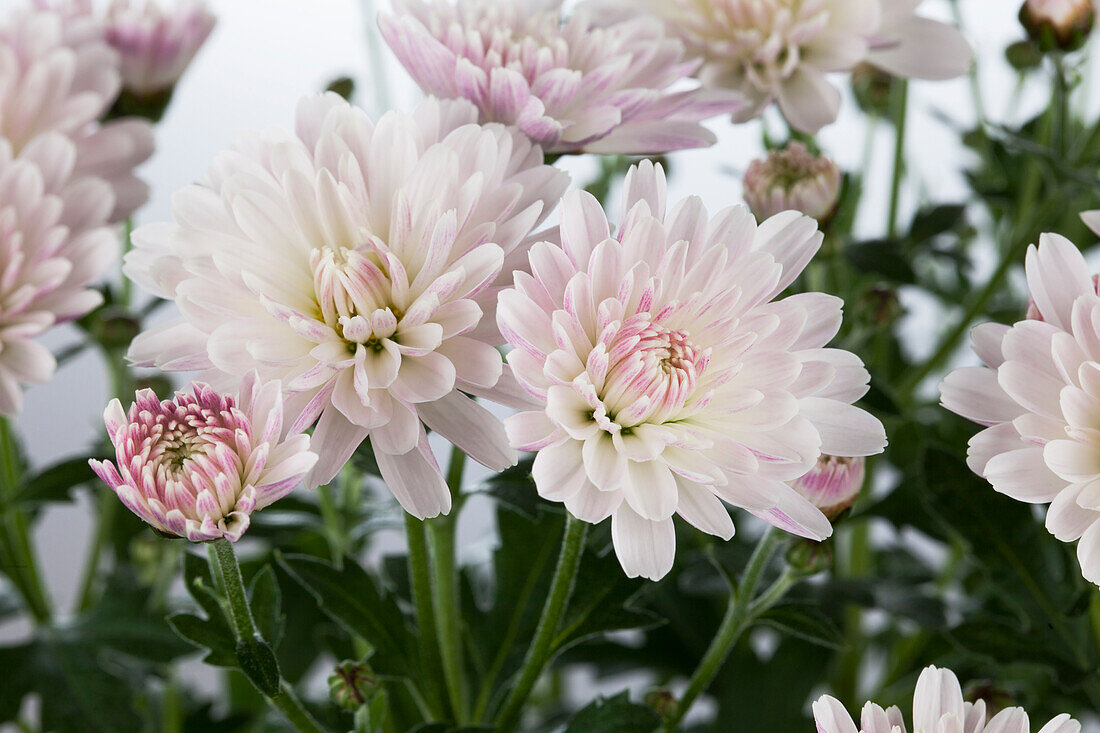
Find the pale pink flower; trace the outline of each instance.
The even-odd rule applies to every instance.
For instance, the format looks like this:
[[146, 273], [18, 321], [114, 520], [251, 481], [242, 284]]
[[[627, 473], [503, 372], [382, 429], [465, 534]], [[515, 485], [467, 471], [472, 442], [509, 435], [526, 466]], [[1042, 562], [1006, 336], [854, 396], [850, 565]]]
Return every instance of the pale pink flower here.
[[522, 412], [505, 421], [513, 446], [536, 453], [532, 475], [542, 497], [560, 502], [579, 519], [596, 524], [611, 515], [614, 548], [627, 575], [659, 579], [672, 567], [675, 545], [673, 514], [706, 532], [728, 539], [735, 529], [723, 501], [746, 509], [785, 530], [819, 540], [832, 533], [830, 521], [788, 483], [811, 470], [822, 453], [857, 457], [880, 452], [887, 441], [880, 421], [852, 405], [867, 389], [868, 374], [855, 354], [824, 347], [841, 326], [841, 300], [822, 293], [805, 293], [774, 301], [804, 268], [823, 241], [814, 221], [791, 211], [758, 224], [745, 207], [731, 207], [709, 218], [698, 197], [687, 198], [666, 213], [666, 182], [661, 168], [643, 160], [625, 179], [622, 226], [615, 238], [597, 200], [584, 192], [570, 192], [563, 201], [560, 246], [540, 242], [530, 250], [531, 271], [515, 273], [515, 288], [501, 293], [497, 319], [513, 349], [507, 357], [519, 381], [544, 408]]
[[744, 177], [744, 197], [752, 213], [759, 219], [765, 219], [787, 210], [796, 210], [820, 222], [827, 220], [835, 212], [839, 198], [843, 175], [838, 166], [826, 156], [811, 154], [801, 142], [792, 142], [784, 150], [771, 150], [765, 158], [753, 160]]
[[107, 11], [104, 33], [106, 41], [119, 53], [121, 77], [124, 89], [138, 97], [148, 96], [171, 89], [181, 77], [217, 23], [215, 17], [201, 0], [180, 0], [164, 11], [155, 0], [114, 0]]
[[[690, 53], [705, 60], [698, 76], [706, 86], [737, 90], [749, 101], [733, 118], [741, 123], [757, 116], [775, 101], [792, 126], [810, 134], [837, 119], [841, 93], [825, 79], [828, 72], [850, 71], [863, 60], [900, 77], [947, 79], [966, 73], [972, 56], [969, 47], [956, 28], [915, 15], [920, 0], [646, 0], [646, 6], [665, 19], [672, 31], [684, 41]], [[632, 0], [617, 0], [629, 9], [638, 5]]]
[[476, 109], [467, 102], [427, 99], [412, 113], [392, 111], [373, 124], [365, 113], [331, 93], [304, 99], [298, 106], [296, 133], [274, 130], [242, 136], [236, 146], [216, 158], [204, 183], [183, 189], [174, 198], [175, 224], [154, 224], [134, 232], [135, 249], [126, 260], [126, 274], [159, 296], [176, 299], [184, 318], [137, 337], [130, 354], [137, 363], [168, 369], [207, 369], [235, 379], [255, 368], [266, 378], [281, 378], [300, 412], [295, 429], [318, 422], [312, 439], [321, 459], [306, 481], [312, 487], [329, 481], [368, 435], [384, 478], [404, 508], [421, 518], [449, 511], [450, 496], [428, 444], [425, 425], [491, 468], [502, 469], [516, 460], [498, 419], [467, 394], [511, 403], [519, 393], [495, 346], [503, 342], [493, 322], [498, 279], [523, 261], [529, 233], [549, 214], [568, 182], [564, 173], [543, 164], [542, 153], [524, 137], [499, 125], [479, 126]]
[[861, 491], [865, 477], [865, 465], [866, 461], [864, 457], [841, 457], [822, 454], [813, 469], [801, 477], [791, 482], [791, 486], [820, 509], [825, 516], [832, 519], [851, 506]]
[[[987, 720], [985, 702], [980, 700], [975, 703], [965, 702], [958, 679], [950, 670], [930, 666], [923, 671], [918, 679], [914, 696], [911, 733], [1031, 733], [1030, 721], [1024, 708], [1014, 707], [1003, 710]], [[812, 705], [818, 733], [903, 733], [907, 730], [901, 710], [895, 706], [885, 709], [876, 704], [869, 702], [864, 706], [858, 727], [841, 703], [833, 697], [824, 695]], [[1081, 725], [1066, 713], [1055, 717], [1040, 729], [1038, 733], [1080, 733]]]
[[134, 168], [153, 154], [153, 127], [145, 120], [127, 119], [101, 124], [97, 122], [118, 97], [120, 84], [118, 55], [103, 41], [99, 25], [89, 17], [49, 11], [33, 12], [16, 11], [0, 25], [0, 138], [5, 138], [17, 155], [38, 136], [52, 131], [70, 137], [76, 149], [74, 175], [99, 177], [110, 183], [115, 193], [115, 207], [110, 220], [122, 221], [148, 199], [148, 187], [134, 175]]
[[284, 435], [282, 388], [278, 382], [261, 383], [253, 372], [242, 381], [239, 397], [222, 395], [206, 384], [195, 384], [172, 399], [160, 401], [151, 389], [140, 390], [127, 413], [117, 399], [111, 401], [103, 416], [116, 453], [116, 462], [91, 460], [90, 465], [133, 513], [159, 531], [198, 542], [225, 538], [236, 542], [250, 525], [250, 515], [291, 492], [317, 460], [306, 434]]
[[59, 133], [46, 133], [34, 137], [16, 158], [10, 142], [0, 137], [0, 414], [13, 415], [22, 409], [21, 384], [45, 382], [52, 377], [56, 364], [48, 349], [33, 340], [53, 325], [84, 315], [102, 301], [100, 294], [88, 286], [114, 264], [118, 254], [118, 239], [106, 222], [115, 204], [111, 186], [98, 178], [73, 175], [77, 154], [71, 139]]
[[727, 114], [742, 106], [739, 97], [728, 92], [681, 88], [678, 83], [693, 72], [699, 63], [685, 60], [682, 43], [666, 36], [660, 21], [643, 15], [604, 24], [596, 23], [584, 5], [566, 16], [559, 0], [395, 0], [395, 15], [382, 15], [378, 21], [384, 38], [424, 92], [445, 98], [466, 98], [477, 105], [481, 120], [514, 125], [548, 152], [654, 154], [714, 144], [716, 137], [698, 123], [714, 115]]
[[1100, 297], [1085, 260], [1074, 245], [1059, 235], [1043, 234], [1038, 247], [1028, 248], [1025, 270], [1033, 306], [1029, 318], [1009, 326], [993, 323], [979, 325], [971, 332], [976, 353], [986, 366], [962, 367], [947, 376], [941, 386], [942, 404], [948, 409], [986, 427], [969, 441], [968, 465], [1000, 492], [1025, 503], [1050, 503], [1046, 518], [1047, 529], [1065, 543], [1080, 540], [1077, 551], [1085, 578], [1100, 585], [1100, 383]]

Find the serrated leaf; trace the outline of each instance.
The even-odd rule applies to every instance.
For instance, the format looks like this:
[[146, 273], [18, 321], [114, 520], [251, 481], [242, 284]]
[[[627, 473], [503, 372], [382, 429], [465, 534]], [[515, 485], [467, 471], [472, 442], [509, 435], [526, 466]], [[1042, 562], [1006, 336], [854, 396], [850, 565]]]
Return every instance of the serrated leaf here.
[[281, 609], [281, 593], [274, 573], [270, 565], [265, 565], [253, 578], [250, 588], [250, 604], [255, 623], [261, 635], [273, 648], [278, 646], [283, 634], [285, 617]]
[[416, 642], [404, 616], [393, 597], [378, 586], [372, 578], [351, 558], [344, 558], [342, 570], [328, 562], [309, 556], [285, 556], [277, 559], [282, 568], [316, 599], [324, 612], [351, 634], [358, 636], [374, 647], [377, 653], [371, 664], [380, 675], [409, 676], [413, 670], [409, 655], [416, 647]]
[[575, 714], [570, 720], [565, 729], [565, 733], [651, 733], [660, 727], [662, 719], [652, 708], [631, 702], [627, 692], [623, 692], [611, 698], [599, 698]]
[[831, 649], [841, 649], [845, 644], [844, 636], [833, 622], [816, 608], [808, 605], [787, 603], [770, 609], [758, 619], [759, 623], [770, 626], [783, 633]]

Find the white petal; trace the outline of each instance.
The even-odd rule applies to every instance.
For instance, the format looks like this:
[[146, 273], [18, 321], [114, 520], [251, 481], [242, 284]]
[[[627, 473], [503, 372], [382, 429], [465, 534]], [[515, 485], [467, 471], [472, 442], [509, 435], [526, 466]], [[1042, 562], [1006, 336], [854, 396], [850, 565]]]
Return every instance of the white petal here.
[[640, 516], [626, 505], [621, 505], [612, 516], [612, 536], [615, 553], [628, 577], [643, 577], [653, 580], [659, 580], [671, 570], [675, 553], [675, 533], [672, 520], [651, 521]]

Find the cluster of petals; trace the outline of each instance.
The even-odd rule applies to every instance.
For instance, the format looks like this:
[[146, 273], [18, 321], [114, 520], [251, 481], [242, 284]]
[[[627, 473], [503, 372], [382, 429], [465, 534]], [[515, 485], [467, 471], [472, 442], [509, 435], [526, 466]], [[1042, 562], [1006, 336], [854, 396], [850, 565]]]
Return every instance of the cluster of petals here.
[[384, 479], [406, 510], [421, 518], [449, 511], [451, 499], [427, 440], [425, 425], [489, 467], [499, 471], [516, 460], [499, 420], [468, 394], [511, 404], [522, 397], [495, 346], [503, 342], [494, 324], [496, 292], [505, 284], [502, 276], [525, 258], [529, 234], [555, 206], [568, 182], [565, 174], [543, 163], [542, 152], [523, 136], [500, 125], [477, 125], [477, 110], [467, 102], [426, 99], [412, 112], [391, 111], [373, 123], [364, 112], [331, 93], [304, 99], [298, 106], [295, 133], [276, 129], [243, 135], [234, 147], [216, 157], [204, 182], [181, 190], [173, 197], [175, 224], [154, 224], [138, 229], [124, 269], [131, 278], [159, 296], [176, 300], [183, 317], [137, 337], [129, 354], [137, 363], [172, 370], [208, 369], [217, 383], [239, 378], [254, 368], [266, 379], [280, 379], [289, 393], [297, 431], [317, 421], [312, 443], [321, 459], [306, 481], [312, 487], [329, 481], [368, 435]]
[[100, 25], [92, 18], [58, 10], [18, 10], [0, 22], [0, 138], [4, 138], [17, 156], [40, 135], [57, 132], [68, 137], [76, 148], [74, 175], [100, 177], [114, 189], [115, 205], [110, 218], [117, 223], [132, 214], [148, 198], [148, 187], [134, 175], [134, 168], [148, 158], [153, 152], [153, 132], [150, 123], [135, 118], [102, 123], [98, 122], [115, 101], [121, 88], [118, 54], [104, 41]]
[[530, 272], [516, 272], [515, 287], [500, 294], [497, 317], [501, 331], [514, 348], [507, 357], [518, 381], [543, 408], [521, 412], [505, 421], [510, 439], [519, 450], [537, 451], [532, 471], [538, 492], [593, 524], [611, 516], [614, 547], [627, 575], [659, 579], [671, 569], [675, 548], [673, 514], [704, 531], [728, 539], [735, 530], [725, 502], [746, 509], [785, 530], [819, 540], [831, 534], [831, 523], [812, 503], [787, 484], [813, 468], [820, 455], [861, 456], [880, 452], [885, 446], [884, 428], [874, 417], [852, 405], [867, 389], [868, 375], [859, 359], [849, 352], [824, 348], [840, 327], [842, 302], [834, 296], [811, 292], [774, 300], [803, 270], [823, 240], [814, 220], [790, 211], [758, 224], [744, 206], [731, 207], [710, 218], [697, 197], [688, 198], [666, 212], [666, 184], [662, 168], [645, 161], [629, 171], [623, 196], [623, 224], [614, 238], [600, 204], [585, 192], [570, 192], [562, 202], [561, 245], [538, 243], [530, 251]]
[[948, 375], [941, 386], [942, 404], [948, 409], [986, 427], [970, 440], [967, 464], [998, 491], [1026, 503], [1050, 503], [1046, 518], [1047, 530], [1064, 542], [1079, 541], [1077, 553], [1085, 578], [1100, 585], [1100, 335], [1100, 297], [1085, 260], [1073, 244], [1059, 235], [1043, 234], [1038, 247], [1028, 248], [1025, 268], [1031, 300], [1027, 318], [1010, 326], [987, 322], [972, 331], [974, 349], [985, 366], [962, 367]]
[[[911, 733], [1031, 733], [1029, 717], [1024, 708], [1014, 707], [1005, 709], [988, 719], [985, 702], [979, 699], [976, 703], [965, 702], [958, 679], [952, 671], [931, 666], [923, 670], [918, 679], [914, 695]], [[825, 695], [813, 704], [813, 712], [818, 733], [906, 733], [907, 729], [900, 709], [895, 706], [885, 709], [869, 701], [863, 708], [858, 727], [838, 699]], [[1037, 733], [1080, 733], [1082, 725], [1067, 714], [1061, 714], [1049, 721]]]
[[685, 60], [683, 43], [668, 36], [660, 20], [645, 14], [603, 22], [597, 12], [583, 4], [566, 15], [559, 0], [396, 0], [394, 14], [380, 17], [381, 32], [394, 53], [424, 91], [443, 98], [466, 98], [478, 106], [481, 120], [514, 125], [548, 152], [653, 154], [711, 145], [716, 137], [698, 123], [714, 115], [729, 114], [741, 106], [740, 96], [723, 90], [682, 89], [679, 83], [696, 70], [699, 61]]
[[835, 162], [823, 155], [814, 155], [800, 142], [791, 142], [784, 150], [771, 150], [765, 158], [754, 160], [749, 166], [743, 180], [745, 200], [753, 214], [761, 220], [791, 209], [799, 211], [823, 223], [835, 212], [839, 199], [843, 176]]
[[[825, 76], [831, 72], [849, 71], [863, 61], [897, 76], [939, 80], [960, 76], [968, 70], [971, 60], [971, 49], [956, 28], [914, 14], [921, 0], [647, 0], [646, 6], [665, 19], [672, 31], [682, 39], [690, 52], [705, 61], [698, 74], [705, 86], [737, 90], [746, 98], [746, 105], [734, 114], [735, 121], [748, 121], [776, 101], [792, 127], [812, 134], [836, 119], [841, 96]], [[628, 6], [636, 5], [626, 0], [618, 0]]]
[[91, 466], [133, 513], [159, 531], [198, 542], [225, 538], [236, 542], [250, 525], [252, 512], [264, 508], [293, 490], [318, 459], [309, 449], [310, 437], [302, 433], [284, 435], [283, 395], [279, 381], [262, 383], [253, 372], [242, 381], [238, 397], [220, 394], [207, 384], [195, 384], [171, 400], [159, 400], [151, 389], [140, 390], [127, 412], [116, 398], [106, 407], [104, 418], [117, 462], [90, 460]]

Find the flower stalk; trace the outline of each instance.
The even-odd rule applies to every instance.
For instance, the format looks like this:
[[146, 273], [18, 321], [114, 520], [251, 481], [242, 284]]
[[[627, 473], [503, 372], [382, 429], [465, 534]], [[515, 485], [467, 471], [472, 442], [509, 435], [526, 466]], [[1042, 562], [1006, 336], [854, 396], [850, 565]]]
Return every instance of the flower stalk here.
[[41, 580], [25, 514], [14, 502], [19, 479], [19, 469], [15, 446], [8, 419], [0, 414], [0, 506], [2, 522], [0, 529], [0, 557], [9, 577], [23, 598], [27, 608], [38, 624], [49, 622], [51, 615], [50, 603]]
[[438, 691], [436, 683], [442, 674], [438, 632], [433, 608], [430, 561], [426, 539], [424, 522], [406, 513], [405, 518], [410, 583], [417, 618], [423, 686], [433, 702], [430, 706], [435, 713], [438, 703]]
[[237, 656], [243, 672], [274, 708], [279, 709], [300, 733], [325, 733], [319, 725], [305, 709], [288, 683], [282, 679], [273, 651], [256, 629], [240, 569], [232, 543], [228, 539], [222, 538], [210, 544], [210, 562], [211, 568], [225, 597], [230, 619], [237, 641]]
[[588, 524], [569, 514], [567, 520], [558, 561], [547, 599], [534, 636], [515, 683], [506, 699], [497, 722], [497, 728], [501, 731], [512, 731], [519, 721], [522, 708], [553, 652], [553, 641], [572, 592], [584, 545]]
[[758, 542], [736, 588], [732, 588], [726, 612], [714, 638], [691, 678], [687, 689], [680, 700], [671, 707], [664, 724], [664, 731], [674, 731], [696, 700], [709, 686], [725, 662], [733, 647], [753, 621], [779, 601], [802, 575], [789, 566], [772, 585], [756, 597], [756, 590], [763, 572], [779, 547], [785, 543], [783, 537], [774, 527], [768, 527]]

